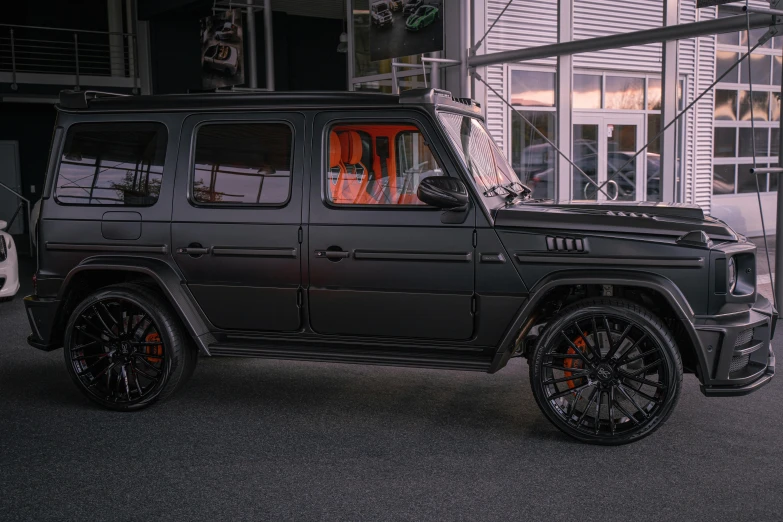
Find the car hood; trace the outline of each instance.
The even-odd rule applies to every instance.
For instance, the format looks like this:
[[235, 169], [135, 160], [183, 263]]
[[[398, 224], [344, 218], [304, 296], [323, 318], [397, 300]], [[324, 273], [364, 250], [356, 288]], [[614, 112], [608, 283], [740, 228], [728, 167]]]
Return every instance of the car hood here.
[[539, 228], [575, 232], [638, 234], [678, 238], [692, 231], [703, 231], [713, 241], [735, 241], [739, 238], [734, 231], [720, 220], [705, 215], [700, 207], [692, 205], [643, 202], [571, 203], [561, 203], [549, 200], [531, 200], [520, 202], [510, 206], [498, 209], [495, 214], [495, 224], [499, 227]]

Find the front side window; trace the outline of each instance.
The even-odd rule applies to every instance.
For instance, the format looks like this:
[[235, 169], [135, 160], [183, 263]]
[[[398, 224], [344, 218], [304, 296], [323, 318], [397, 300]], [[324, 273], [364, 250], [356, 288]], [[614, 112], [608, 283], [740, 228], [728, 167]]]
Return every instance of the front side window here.
[[440, 112], [439, 118], [458, 154], [463, 159], [472, 179], [478, 190], [485, 198], [506, 198], [522, 192], [530, 192], [529, 188], [522, 184], [514, 171], [489, 135], [485, 127], [478, 119], [471, 117], [448, 112]]
[[433, 176], [443, 176], [443, 172], [424, 137], [417, 127], [410, 124], [338, 124], [331, 128], [327, 137], [328, 151], [328, 162], [325, 179], [325, 192], [328, 202], [337, 205], [426, 205], [417, 198], [418, 185], [423, 179]]
[[292, 145], [293, 139], [292, 129], [284, 123], [222, 123], [202, 126], [197, 130], [192, 188], [192, 200], [198, 204], [259, 205], [280, 205], [288, 202], [291, 184]]
[[55, 191], [55, 197], [59, 204], [80, 205], [104, 205], [151, 206], [158, 200], [161, 187], [167, 141], [167, 129], [163, 124], [146, 122], [117, 122], [113, 123], [89, 123], [73, 125], [68, 131], [60, 164]]

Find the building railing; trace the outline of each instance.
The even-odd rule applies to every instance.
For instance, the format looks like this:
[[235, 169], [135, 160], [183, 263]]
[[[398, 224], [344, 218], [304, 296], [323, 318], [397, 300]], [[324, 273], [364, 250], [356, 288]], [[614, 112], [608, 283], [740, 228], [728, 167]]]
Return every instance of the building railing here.
[[[16, 89], [17, 83], [35, 83], [36, 75], [69, 75], [77, 89], [82, 85], [95, 84], [91, 80], [97, 77], [123, 79], [134, 88], [138, 88], [138, 44], [136, 35], [128, 33], [81, 30], [0, 24], [0, 73], [10, 73], [12, 89]], [[107, 85], [107, 81], [102, 81], [101, 85]]]

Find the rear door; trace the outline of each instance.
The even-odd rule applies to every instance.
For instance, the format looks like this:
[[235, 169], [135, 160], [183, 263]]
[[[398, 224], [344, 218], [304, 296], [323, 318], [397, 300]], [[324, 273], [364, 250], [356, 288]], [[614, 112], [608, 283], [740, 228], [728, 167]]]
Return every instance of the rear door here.
[[263, 331], [294, 331], [300, 328], [300, 283], [300, 237], [304, 141], [304, 117], [297, 113], [260, 113], [228, 115], [193, 115], [184, 121], [178, 165], [172, 223], [172, 238], [175, 259], [185, 276], [188, 287], [209, 320], [218, 328], [232, 330]]
[[423, 204], [416, 196], [418, 185], [427, 176], [457, 176], [457, 171], [446, 155], [441, 141], [426, 117], [415, 111], [396, 111], [392, 114], [369, 111], [345, 111], [338, 113], [321, 113], [315, 118], [314, 150], [311, 176], [309, 234], [309, 312], [312, 329], [321, 334], [431, 340], [468, 340], [474, 333], [474, 254], [473, 239], [476, 207], [472, 204], [460, 223], [444, 223], [442, 211]]

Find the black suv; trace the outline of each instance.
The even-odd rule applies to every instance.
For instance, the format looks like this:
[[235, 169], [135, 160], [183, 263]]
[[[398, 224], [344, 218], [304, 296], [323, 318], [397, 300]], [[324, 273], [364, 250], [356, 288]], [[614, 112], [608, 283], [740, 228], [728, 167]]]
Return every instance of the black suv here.
[[136, 410], [173, 393], [191, 375], [200, 354], [396, 365], [495, 372], [517, 355], [528, 359], [533, 394], [542, 411], [559, 429], [582, 441], [614, 445], [640, 439], [660, 426], [671, 413], [680, 392], [683, 372], [695, 373], [706, 396], [746, 395], [770, 381], [775, 371], [770, 342], [778, 315], [767, 300], [756, 293], [756, 247], [722, 223], [693, 206], [638, 203], [559, 203], [532, 198], [489, 135], [477, 104], [437, 90], [414, 90], [398, 96], [361, 93], [224, 93], [128, 97], [66, 92], [61, 95], [38, 231], [38, 263], [35, 294], [24, 299], [33, 331], [28, 343], [45, 351], [63, 347], [66, 365], [76, 385], [92, 400], [111, 409]]

